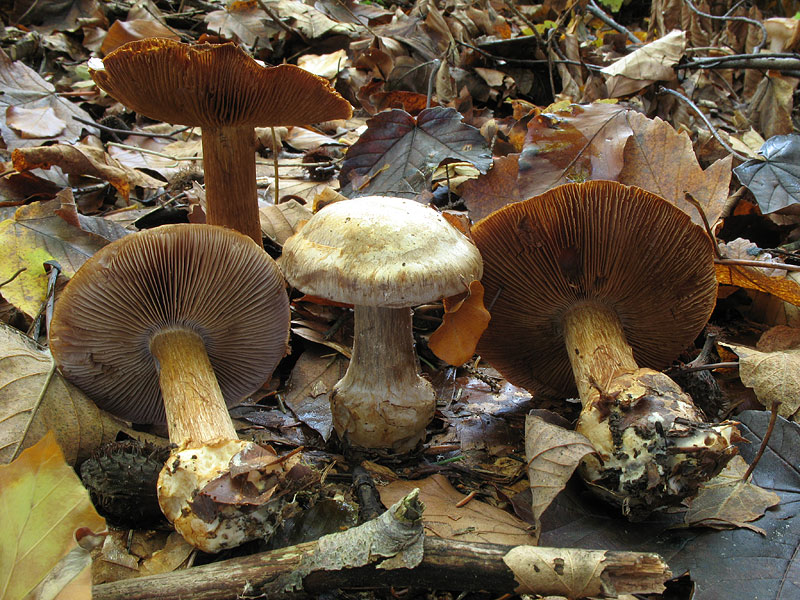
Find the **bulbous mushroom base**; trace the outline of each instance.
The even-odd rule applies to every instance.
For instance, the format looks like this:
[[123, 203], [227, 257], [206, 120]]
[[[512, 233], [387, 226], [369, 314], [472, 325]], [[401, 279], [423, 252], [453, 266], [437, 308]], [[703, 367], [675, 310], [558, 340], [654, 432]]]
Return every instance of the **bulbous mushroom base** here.
[[273, 533], [275, 517], [283, 505], [273, 495], [278, 483], [282, 482], [287, 468], [270, 449], [242, 440], [221, 439], [200, 445], [190, 443], [173, 451], [159, 477], [158, 484], [159, 503], [164, 514], [186, 541], [204, 552], [213, 553], [240, 545], [249, 540], [269, 537]]
[[702, 414], [689, 397], [669, 377], [657, 371], [642, 368], [630, 373], [618, 375], [602, 390], [595, 388], [590, 392], [577, 425], [577, 430], [591, 441], [598, 455], [584, 459], [580, 469], [581, 475], [595, 493], [620, 507], [631, 520], [641, 519], [658, 508], [679, 504], [683, 500], [696, 494], [700, 485], [718, 474], [738, 451], [732, 444], [738, 433], [736, 423], [727, 421], [717, 424], [706, 423]]
[[390, 448], [397, 452], [410, 451], [424, 438], [427, 424], [433, 419], [435, 408], [435, 392], [430, 382], [415, 374], [411, 380], [403, 379], [399, 380], [385, 379], [380, 390], [371, 382], [365, 386], [346, 376], [334, 386], [331, 398], [334, 427], [339, 436], [352, 444], [366, 448]]

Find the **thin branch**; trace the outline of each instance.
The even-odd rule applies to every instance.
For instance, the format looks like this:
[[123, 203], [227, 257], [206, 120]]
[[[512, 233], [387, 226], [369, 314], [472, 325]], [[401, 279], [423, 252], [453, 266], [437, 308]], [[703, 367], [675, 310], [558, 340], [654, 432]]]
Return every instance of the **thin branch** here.
[[635, 44], [642, 44], [641, 40], [635, 36], [632, 32], [622, 25], [618, 23], [595, 3], [595, 0], [590, 0], [586, 7], [587, 11], [594, 16], [610, 27], [621, 33], [625, 34], [628, 39]]
[[701, 119], [714, 137], [723, 147], [727, 151], [738, 159], [744, 162], [750, 159], [737, 152], [729, 146], [727, 142], [720, 136], [716, 129], [697, 105], [690, 99], [684, 95], [674, 90], [659, 85], [658, 93], [668, 93], [680, 99], [689, 105]]
[[758, 451], [752, 462], [745, 473], [742, 478], [743, 482], [749, 479], [758, 463], [763, 455], [767, 447], [776, 423], [781, 402], [773, 402], [771, 409], [771, 414], [769, 423], [763, 439]]
[[715, 264], [738, 266], [745, 266], [769, 269], [777, 269], [795, 272], [800, 271], [800, 265], [791, 265], [784, 263], [775, 263], [762, 261], [726, 258], [718, 258], [714, 260]]
[[137, 132], [128, 130], [113, 128], [85, 119], [79, 117], [73, 116], [72, 119], [83, 124], [96, 128], [102, 131], [129, 136], [135, 136], [153, 138], [161, 138], [176, 141], [175, 135], [188, 129], [191, 127], [184, 127], [173, 133], [169, 134], [164, 134], [141, 132]]
[[713, 69], [747, 69], [774, 70], [784, 72], [793, 72], [800, 71], [800, 55], [793, 53], [764, 53], [760, 54], [738, 54], [715, 57], [696, 58], [684, 63], [677, 64], [672, 68], [676, 70]]
[[747, 17], [726, 15], [722, 16], [717, 16], [705, 13], [696, 8], [691, 0], [684, 0], [688, 7], [699, 16], [713, 20], [736, 21], [743, 22], [760, 27], [762, 34], [762, 38], [759, 44], [753, 48], [753, 54], [758, 54], [765, 44], [767, 39], [767, 32], [765, 26], [759, 21]]
[[2, 287], [11, 282], [15, 279], [23, 272], [27, 270], [27, 267], [24, 267], [20, 268], [9, 278], [4, 281], [0, 282], [0, 287]]

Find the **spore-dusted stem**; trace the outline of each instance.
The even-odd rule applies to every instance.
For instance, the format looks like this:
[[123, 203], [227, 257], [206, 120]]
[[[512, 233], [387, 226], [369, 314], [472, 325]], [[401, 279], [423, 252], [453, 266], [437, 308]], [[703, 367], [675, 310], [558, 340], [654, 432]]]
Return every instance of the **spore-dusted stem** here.
[[409, 450], [425, 435], [425, 428], [432, 418], [435, 407], [435, 395], [432, 385], [420, 376], [413, 345], [411, 309], [406, 308], [394, 309], [356, 305], [354, 312], [355, 323], [353, 355], [346, 374], [334, 388], [331, 401], [336, 432], [351, 442], [364, 447], [391, 447], [397, 450]]

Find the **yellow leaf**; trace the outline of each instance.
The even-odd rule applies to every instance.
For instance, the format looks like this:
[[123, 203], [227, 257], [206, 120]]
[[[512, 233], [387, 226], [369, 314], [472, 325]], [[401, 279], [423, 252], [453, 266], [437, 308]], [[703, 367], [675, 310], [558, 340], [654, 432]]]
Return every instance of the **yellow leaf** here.
[[484, 290], [480, 282], [476, 280], [470, 284], [468, 297], [450, 306], [454, 299], [445, 299], [445, 312], [441, 326], [430, 336], [429, 347], [436, 356], [452, 365], [458, 366], [468, 361], [473, 355], [479, 339], [488, 326], [490, 315], [483, 303]]
[[[771, 277], [762, 273], [758, 268], [753, 268], [737, 265], [715, 264], [717, 282], [721, 285], [729, 285], [766, 292], [794, 305], [800, 306], [800, 285], [791, 279], [783, 277]], [[765, 263], [765, 267], [769, 267], [769, 263]]]
[[64, 556], [77, 547], [73, 533], [82, 526], [97, 532], [105, 528], [105, 522], [96, 512], [90, 501], [88, 494], [75, 473], [65, 462], [61, 451], [52, 434], [48, 434], [36, 445], [26, 450], [12, 464], [0, 466], [0, 521], [3, 531], [0, 547], [0, 598], [7, 600], [21, 600], [28, 597], [48, 575]]

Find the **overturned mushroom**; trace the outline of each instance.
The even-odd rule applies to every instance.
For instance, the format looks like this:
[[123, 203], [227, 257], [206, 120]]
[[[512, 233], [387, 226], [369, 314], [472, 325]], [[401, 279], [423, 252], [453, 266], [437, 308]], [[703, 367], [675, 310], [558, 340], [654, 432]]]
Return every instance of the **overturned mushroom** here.
[[202, 137], [208, 223], [238, 230], [261, 244], [257, 197], [254, 127], [302, 125], [352, 116], [352, 106], [334, 90], [328, 81], [293, 65], [264, 67], [233, 44], [212, 45], [208, 44], [190, 45], [163, 38], [150, 38], [125, 44], [105, 57], [90, 64], [92, 76], [97, 85], [118, 101], [144, 116], [169, 123], [202, 127]]
[[702, 330], [717, 300], [711, 241], [683, 212], [650, 192], [612, 182], [594, 181], [563, 185], [531, 199], [504, 207], [476, 224], [472, 233], [484, 259], [486, 297], [492, 299], [490, 324], [479, 343], [477, 351], [515, 385], [559, 395], [579, 393], [583, 408], [577, 428], [591, 440], [598, 454], [583, 463], [583, 476], [598, 493], [622, 506], [634, 518], [659, 507], [676, 504], [695, 493], [700, 484], [718, 473], [736, 452], [730, 441], [736, 430], [734, 423], [707, 424], [702, 413], [671, 379], [654, 369], [666, 367]]
[[413, 346], [411, 307], [465, 291], [472, 281], [480, 278], [482, 270], [480, 255], [474, 245], [434, 210], [414, 201], [388, 197], [363, 197], [338, 202], [324, 208], [314, 215], [302, 229], [285, 243], [280, 264], [289, 283], [307, 293], [336, 301], [354, 304], [355, 325], [353, 355], [346, 375], [335, 385], [331, 398], [335, 431], [356, 446], [410, 450], [422, 439], [435, 410], [435, 395], [431, 384], [420, 376]]
[[271, 507], [266, 503], [283, 469], [274, 452], [238, 438], [225, 403], [235, 403], [260, 388], [287, 350], [289, 319], [288, 297], [282, 277], [274, 261], [246, 236], [223, 228], [206, 225], [170, 225], [129, 235], [102, 248], [79, 269], [57, 301], [49, 334], [51, 352], [63, 375], [87, 393], [101, 408], [134, 423], [167, 423], [171, 442], [177, 446], [159, 477], [159, 502], [166, 517], [189, 542], [204, 551], [215, 552], [267, 533]]

